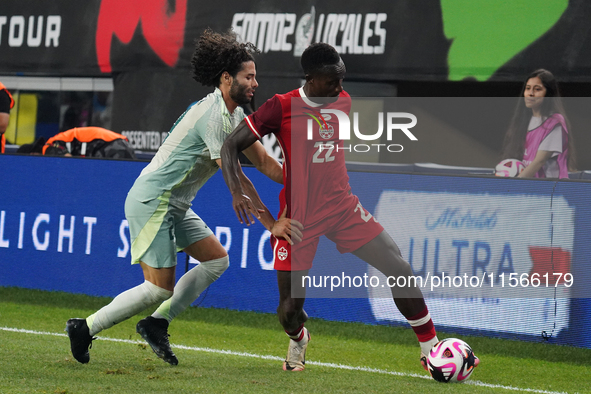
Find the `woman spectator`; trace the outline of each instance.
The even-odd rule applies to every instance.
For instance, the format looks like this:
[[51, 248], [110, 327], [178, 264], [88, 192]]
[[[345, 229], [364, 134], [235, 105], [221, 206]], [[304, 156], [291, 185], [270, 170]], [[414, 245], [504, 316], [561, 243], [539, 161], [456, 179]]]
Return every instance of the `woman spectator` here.
[[523, 87], [521, 95], [525, 100], [519, 102], [504, 140], [503, 159], [517, 159], [522, 160], [525, 168], [518, 177], [557, 178], [568, 178], [568, 171], [575, 171], [575, 155], [572, 135], [569, 131], [569, 124], [565, 117], [557, 83], [552, 73], [544, 69], [538, 69], [529, 75]]

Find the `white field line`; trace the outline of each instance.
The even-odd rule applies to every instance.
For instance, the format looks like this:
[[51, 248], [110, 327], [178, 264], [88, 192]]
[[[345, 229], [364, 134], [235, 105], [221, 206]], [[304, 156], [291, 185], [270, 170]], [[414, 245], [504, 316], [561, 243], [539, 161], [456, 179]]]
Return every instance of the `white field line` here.
[[[314, 365], [328, 368], [375, 373], [406, 377], [426, 379], [431, 379], [429, 376], [420, 374], [391, 371], [368, 367], [356, 366], [352, 366], [340, 364], [319, 362], [315, 361], [306, 361], [306, 365]], [[266, 360], [284, 361], [283, 357], [268, 355], [261, 355], [250, 353], [227, 350], [215, 349], [204, 347], [193, 347], [181, 345], [170, 345], [174, 348], [193, 351], [254, 358]], [[476, 386], [520, 392], [547, 394], [568, 394], [565, 392], [559, 392], [502, 385], [492, 384], [474, 380], [470, 380], [464, 383]], [[57, 333], [37, 331], [23, 329], [4, 327], [0, 327], [0, 331], [5, 331], [29, 334], [68, 337], [63, 333]], [[141, 340], [131, 340], [102, 337], [97, 337], [98, 340], [135, 344], [146, 344]]]

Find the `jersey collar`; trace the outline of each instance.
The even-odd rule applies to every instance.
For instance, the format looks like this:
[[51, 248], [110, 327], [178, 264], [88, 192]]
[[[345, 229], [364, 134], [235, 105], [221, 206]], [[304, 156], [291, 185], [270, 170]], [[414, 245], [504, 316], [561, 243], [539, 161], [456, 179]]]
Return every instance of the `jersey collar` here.
[[223, 96], [221, 90], [217, 87], [215, 87], [214, 93], [217, 97], [217, 100], [219, 100], [221, 111], [224, 116], [230, 117], [231, 115], [229, 111], [223, 98]]
[[298, 90], [301, 97], [305, 104], [312, 107], [319, 107], [323, 105], [324, 104], [319, 104], [312, 101], [307, 97], [302, 86]]

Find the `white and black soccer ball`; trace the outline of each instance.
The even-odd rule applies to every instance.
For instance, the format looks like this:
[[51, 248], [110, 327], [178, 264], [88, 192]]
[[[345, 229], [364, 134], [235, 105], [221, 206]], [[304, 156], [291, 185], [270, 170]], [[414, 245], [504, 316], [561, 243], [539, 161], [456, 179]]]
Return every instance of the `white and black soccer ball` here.
[[514, 159], [505, 159], [498, 164], [495, 168], [495, 175], [502, 177], [516, 177], [524, 170], [525, 166], [520, 160]]
[[470, 346], [465, 342], [456, 338], [448, 338], [438, 342], [432, 348], [427, 357], [427, 363], [428, 369], [432, 377], [437, 381], [446, 383], [451, 382], [462, 382], [468, 379], [472, 373], [476, 365], [476, 358]]

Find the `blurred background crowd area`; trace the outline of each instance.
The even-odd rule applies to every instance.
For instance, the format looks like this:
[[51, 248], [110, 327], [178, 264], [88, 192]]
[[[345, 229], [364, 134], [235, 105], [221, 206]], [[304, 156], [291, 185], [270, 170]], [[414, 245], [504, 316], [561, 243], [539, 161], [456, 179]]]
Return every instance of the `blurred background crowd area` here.
[[[575, 141], [579, 171], [591, 169], [591, 157], [584, 154], [591, 145], [590, 121], [591, 57], [588, 23], [591, 12], [591, 3], [581, 0], [506, 1], [426, 0], [372, 0], [359, 4], [345, 4], [332, 0], [321, 3], [309, 0], [298, 3], [255, 1], [247, 3], [230, 0], [223, 9], [199, 0], [91, 0], [72, 8], [70, 0], [59, 0], [49, 5], [42, 1], [4, 2], [0, 5], [0, 80], [16, 99], [6, 136], [9, 154], [41, 137], [48, 138], [73, 127], [96, 126], [124, 134], [142, 159], [155, 152], [175, 120], [189, 105], [212, 91], [191, 80], [190, 61], [195, 39], [208, 27], [221, 32], [232, 27], [243, 41], [252, 41], [262, 50], [256, 61], [259, 84], [251, 110], [255, 109], [274, 94], [285, 92], [301, 86], [303, 76], [298, 62], [302, 51], [311, 42], [325, 41], [336, 47], [348, 67], [344, 86], [353, 98], [368, 98], [352, 110], [379, 112], [393, 110], [414, 113], [419, 120], [414, 130], [419, 142], [406, 139], [388, 140], [384, 132], [379, 143], [404, 145], [402, 152], [373, 151], [345, 151], [348, 161], [397, 164], [436, 163], [441, 165], [492, 168], [500, 161], [503, 140], [526, 76], [539, 67], [552, 71], [558, 81]], [[264, 146], [279, 160], [281, 151], [272, 137], [265, 137]], [[367, 134], [375, 133], [377, 118], [366, 123]], [[351, 146], [365, 143], [353, 137]]]

